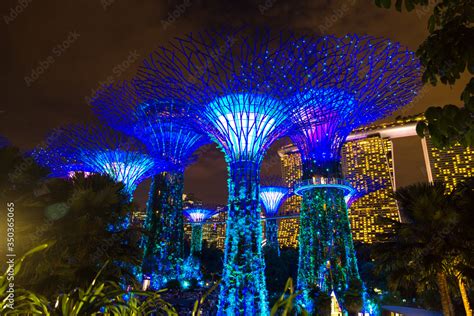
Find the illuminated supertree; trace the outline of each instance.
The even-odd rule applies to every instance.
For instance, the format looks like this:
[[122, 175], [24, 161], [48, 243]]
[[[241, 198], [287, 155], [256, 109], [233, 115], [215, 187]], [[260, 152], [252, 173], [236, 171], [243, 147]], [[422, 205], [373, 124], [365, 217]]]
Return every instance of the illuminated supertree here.
[[144, 236], [142, 242], [144, 249], [143, 273], [150, 277], [152, 288], [162, 288], [169, 280], [178, 279], [181, 274], [184, 257], [184, 231], [182, 198], [184, 181], [184, 171], [189, 164], [194, 161], [193, 153], [204, 144], [208, 142], [207, 137], [192, 125], [187, 117], [187, 106], [170, 98], [166, 99], [157, 94], [149, 93], [145, 99], [131, 83], [124, 82], [101, 91], [92, 102], [96, 114], [114, 128], [135, 137], [144, 143], [153, 157], [166, 162], [166, 168], [163, 172], [155, 174], [152, 181], [147, 206], [147, 214], [144, 227], [147, 232]]
[[310, 70], [307, 84], [302, 91], [294, 96], [293, 102], [301, 104], [298, 113], [292, 117], [297, 130], [291, 135], [294, 144], [298, 146], [302, 158], [303, 176], [302, 182], [295, 185], [295, 193], [303, 196], [300, 218], [298, 288], [303, 290], [302, 302], [307, 309], [312, 309], [309, 293], [311, 287], [317, 286], [328, 293], [333, 290], [343, 302], [346, 289], [362, 288], [359, 276], [344, 196], [352, 194], [353, 190], [343, 178], [340, 166], [341, 147], [349, 134], [353, 129], [386, 116], [398, 108], [409, 103], [416, 95], [421, 85], [420, 76], [420, 65], [414, 54], [397, 43], [368, 36], [348, 35], [342, 38], [326, 36], [312, 40], [307, 50], [301, 50], [298, 60], [301, 66]]
[[5, 137], [1, 135], [0, 136], [0, 148], [2, 148], [10, 146], [10, 144], [9, 140]]
[[285, 186], [282, 185], [281, 180], [273, 179], [268, 179], [262, 183], [265, 185], [260, 187], [260, 200], [265, 210], [265, 215], [266, 219], [265, 224], [265, 232], [267, 244], [266, 245], [275, 249], [279, 252], [278, 233], [278, 219], [276, 218], [279, 209], [282, 204], [289, 195], [289, 189]]
[[91, 125], [71, 125], [60, 129], [56, 136], [52, 139], [46, 147], [38, 149], [32, 153], [38, 163], [50, 169], [52, 177], [67, 177], [72, 175], [76, 172], [86, 172], [106, 174], [116, 181], [124, 184], [124, 193], [131, 199], [138, 184], [143, 180], [164, 167], [164, 162], [154, 159], [147, 154], [145, 146], [138, 141], [106, 127]]
[[200, 255], [202, 248], [202, 234], [203, 224], [209, 219], [213, 216], [217, 214], [217, 211], [209, 209], [199, 208], [190, 208], [183, 211], [184, 214], [191, 224], [192, 229], [191, 236], [190, 250], [190, 254], [188, 258], [185, 263], [184, 279], [188, 280], [193, 278], [197, 279], [201, 279], [199, 254]]
[[170, 48], [162, 47], [147, 59], [139, 71], [140, 87], [144, 90], [182, 100], [190, 105], [190, 115], [218, 145], [225, 154], [229, 172], [228, 189], [229, 194], [224, 263], [218, 306], [218, 315], [269, 315], [264, 272], [265, 266], [262, 254], [259, 197], [259, 178], [261, 162], [268, 147], [288, 129], [292, 106], [283, 100], [288, 100], [297, 84], [302, 83], [298, 74], [293, 71], [296, 65], [293, 61], [295, 45], [292, 36], [268, 31], [247, 32], [243, 30], [205, 31], [173, 41]]

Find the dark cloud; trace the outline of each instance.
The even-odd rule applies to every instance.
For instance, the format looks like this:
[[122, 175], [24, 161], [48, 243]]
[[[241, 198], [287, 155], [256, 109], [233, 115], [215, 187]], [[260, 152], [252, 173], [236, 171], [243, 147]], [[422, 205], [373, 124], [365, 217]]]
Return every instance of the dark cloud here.
[[[408, 14], [377, 8], [372, 1], [360, 0], [318, 1], [294, 1], [272, 0], [263, 1], [181, 0], [172, 1], [132, 0], [37, 1], [33, 0], [1, 1], [0, 7], [2, 14], [0, 25], [4, 48], [1, 52], [2, 71], [0, 78], [3, 91], [3, 101], [0, 105], [0, 133], [6, 135], [14, 143], [26, 149], [34, 146], [40, 142], [51, 128], [65, 123], [90, 120], [92, 116], [85, 100], [100, 83], [109, 80], [124, 80], [132, 77], [142, 59], [158, 45], [163, 44], [173, 37], [196, 29], [223, 24], [257, 24], [317, 33], [332, 33], [338, 35], [349, 33], [369, 34], [386, 37], [400, 42], [415, 50], [427, 34], [426, 23], [428, 15], [420, 11]], [[195, 192], [197, 196], [210, 201], [225, 201], [226, 187], [226, 170], [223, 156], [216, 148], [211, 148], [200, 160], [187, 171], [186, 190]], [[411, 107], [395, 114], [411, 114], [420, 112], [431, 104], [457, 103], [461, 85], [454, 88], [445, 87], [429, 88], [428, 92]], [[265, 169], [271, 174], [279, 172], [279, 164], [270, 158], [270, 167]], [[128, 63], [132, 54], [138, 55], [138, 59]], [[276, 150], [273, 146], [268, 156], [276, 156]], [[72, 41], [70, 33], [78, 34]], [[44, 73], [35, 75], [35, 71]]]

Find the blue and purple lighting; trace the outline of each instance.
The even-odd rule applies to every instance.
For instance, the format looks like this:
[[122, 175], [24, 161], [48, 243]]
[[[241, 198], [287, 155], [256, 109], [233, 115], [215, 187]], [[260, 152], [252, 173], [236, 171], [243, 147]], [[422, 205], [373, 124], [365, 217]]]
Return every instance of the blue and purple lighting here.
[[196, 224], [202, 224], [212, 217], [218, 213], [215, 210], [199, 208], [190, 208], [188, 209], [184, 209], [183, 212], [184, 214], [191, 223]]
[[287, 196], [288, 198], [289, 189], [285, 187], [281, 186], [260, 186], [260, 199], [264, 207], [266, 216], [265, 228], [266, 234], [267, 246], [277, 249], [279, 254], [278, 229], [278, 220], [272, 217], [277, 216], [279, 208], [284, 201]]
[[[300, 109], [293, 116], [294, 123], [297, 127], [291, 137], [301, 152], [303, 165], [314, 169], [313, 173], [328, 173], [323, 170], [339, 162], [342, 144], [353, 129], [385, 117], [397, 109], [409, 103], [417, 94], [421, 86], [421, 65], [414, 53], [398, 43], [383, 39], [369, 36], [360, 36], [353, 34], [340, 38], [333, 36], [324, 36], [308, 41], [305, 49], [300, 50], [300, 66], [309, 70], [310, 74], [307, 85], [290, 100], [301, 105]], [[330, 169], [329, 174], [334, 172]]]
[[2, 148], [10, 146], [10, 144], [9, 140], [5, 137], [1, 135], [0, 136], [0, 148]]
[[67, 177], [76, 172], [85, 172], [106, 174], [116, 181], [124, 183], [124, 191], [131, 200], [136, 186], [143, 180], [164, 167], [164, 163], [154, 159], [147, 155], [144, 145], [108, 128], [88, 125], [72, 125], [62, 129], [60, 134], [45, 148], [38, 150], [34, 155], [40, 164], [52, 170], [52, 176]]
[[138, 91], [134, 83], [123, 82], [99, 92], [97, 96], [92, 102], [95, 113], [108, 124], [128, 135], [135, 137], [144, 143], [153, 157], [168, 162], [166, 171], [181, 172], [193, 161], [193, 153], [200, 147], [209, 142], [207, 138], [200, 130], [195, 128], [187, 116], [188, 105], [170, 99], [163, 98], [152, 91], [146, 98]]
[[269, 313], [265, 283], [261, 236], [259, 185], [260, 165], [269, 146], [291, 128], [290, 119], [294, 104], [287, 102], [297, 90], [297, 85], [304, 84], [302, 71], [294, 61], [295, 51], [294, 36], [271, 32], [267, 30], [229, 29], [221, 31], [209, 31], [191, 34], [155, 51], [139, 70], [140, 87], [152, 97], [158, 90], [160, 95], [183, 101], [190, 106], [189, 115], [225, 153], [229, 174], [229, 209], [227, 223], [224, 268], [220, 290], [218, 315], [265, 315]]
[[124, 182], [126, 194], [131, 197], [137, 186], [143, 179], [151, 176], [151, 170], [154, 170], [155, 162], [151, 157], [139, 152], [120, 150], [107, 150], [103, 151], [91, 150], [92, 151], [84, 150], [81, 154], [80, 160], [84, 161], [86, 165], [94, 166], [95, 172], [106, 174], [113, 178], [117, 182]]
[[272, 217], [276, 216], [281, 205], [285, 200], [287, 196], [289, 191], [287, 187], [271, 186], [261, 186], [260, 189], [260, 198], [263, 205], [265, 209], [266, 217]]
[[322, 290], [334, 289], [337, 295], [343, 295], [351, 279], [360, 279], [357, 266], [347, 213], [347, 206], [344, 200], [344, 188], [328, 187], [314, 182], [328, 183], [328, 180], [343, 183], [340, 162], [341, 148], [347, 137], [353, 129], [384, 117], [413, 100], [421, 86], [421, 66], [414, 53], [399, 44], [383, 39], [366, 36], [348, 35], [342, 38], [327, 36], [311, 39], [305, 49], [301, 50], [298, 60], [302, 68], [308, 69], [307, 84], [291, 101], [300, 104], [299, 110], [294, 113], [292, 118], [295, 128], [290, 136], [302, 155], [303, 179], [302, 184], [309, 184], [308, 190], [304, 191], [300, 218], [298, 288], [303, 291], [301, 303], [311, 310], [310, 286], [319, 285]]
[[[165, 98], [153, 90], [147, 91], [146, 98], [137, 90], [137, 86], [133, 83], [123, 82], [99, 92], [97, 96], [92, 102], [93, 108], [97, 115], [111, 126], [143, 142], [154, 159], [166, 162], [166, 166], [161, 174], [153, 175], [147, 206], [147, 212], [145, 227], [152, 237], [143, 236], [142, 242], [144, 250], [143, 270], [152, 277], [151, 283], [156, 289], [164, 286], [168, 280], [177, 279], [182, 274], [180, 270], [184, 259], [184, 231], [182, 211], [182, 195], [184, 176], [184, 171], [188, 165], [194, 161], [194, 154], [197, 149], [208, 142], [206, 135], [194, 126], [188, 118], [188, 106], [171, 98]], [[173, 245], [165, 240], [174, 240]]]
[[278, 115], [278, 111], [283, 111], [285, 105], [280, 102], [269, 97], [257, 95], [245, 94], [232, 94], [217, 98], [206, 106], [203, 113], [208, 121], [213, 125], [214, 133], [212, 135], [216, 138], [226, 154], [226, 157], [231, 161], [258, 161], [263, 158], [262, 152], [270, 145], [278, 134], [275, 133], [287, 117], [284, 115]]
[[183, 211], [184, 214], [190, 222], [192, 227], [190, 249], [190, 253], [189, 257], [185, 260], [184, 264], [183, 273], [183, 278], [186, 280], [194, 279], [199, 280], [202, 278], [199, 255], [202, 249], [202, 227], [205, 222], [213, 216], [219, 212], [210, 209], [196, 208], [184, 209]]

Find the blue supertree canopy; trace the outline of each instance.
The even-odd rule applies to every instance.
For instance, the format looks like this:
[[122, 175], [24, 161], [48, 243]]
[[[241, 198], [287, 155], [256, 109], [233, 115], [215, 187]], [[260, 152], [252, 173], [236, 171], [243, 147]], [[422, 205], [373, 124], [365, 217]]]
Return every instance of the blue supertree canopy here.
[[185, 209], [184, 208], [183, 213], [186, 217], [191, 223], [203, 223], [207, 221], [210, 218], [218, 213], [216, 210], [200, 208], [188, 208], [190, 209]]
[[176, 40], [170, 44], [171, 48], [164, 47], [153, 53], [139, 70], [139, 85], [145, 94], [159, 94], [182, 100], [190, 105], [190, 114], [224, 151], [229, 162], [243, 161], [260, 162], [268, 146], [289, 128], [291, 124], [285, 124], [291, 113], [291, 106], [282, 100], [289, 99], [300, 80], [295, 82], [291, 79], [298, 76], [294, 70], [303, 71], [293, 60], [295, 45], [291, 34], [272, 33], [266, 29], [250, 33], [245, 30], [232, 29], [221, 31], [207, 31]]
[[187, 116], [187, 106], [170, 98], [165, 99], [158, 95], [151, 97], [143, 98], [132, 83], [124, 82], [99, 92], [97, 96], [92, 102], [96, 113], [111, 126], [129, 135], [136, 137], [144, 143], [154, 157], [168, 161], [168, 169], [184, 170], [187, 165], [193, 161], [193, 153], [200, 147], [208, 142], [207, 137], [191, 123]]
[[259, 193], [261, 201], [264, 206], [266, 215], [267, 217], [271, 217], [276, 216], [281, 205], [284, 201], [287, 196], [289, 191], [288, 188], [281, 186], [262, 186]]
[[4, 148], [5, 147], [10, 146], [10, 144], [9, 140], [5, 137], [1, 135], [0, 136], [0, 148]]
[[123, 182], [127, 194], [131, 196], [139, 183], [144, 179], [165, 168], [166, 162], [154, 159], [147, 154], [145, 146], [137, 141], [109, 128], [90, 125], [71, 125], [61, 129], [59, 135], [46, 147], [39, 150], [34, 154], [39, 163], [51, 169], [54, 175], [65, 176], [77, 171], [107, 174], [118, 182]]
[[51, 146], [43, 147], [39, 147], [32, 151], [31, 155], [39, 165], [43, 166], [48, 168], [50, 172], [49, 177], [54, 178], [64, 178], [73, 176], [77, 172], [91, 172], [91, 168], [85, 164], [81, 161], [77, 160], [75, 156], [70, 154], [66, 154], [60, 147], [57, 147], [58, 143], [54, 142], [49, 145]]
[[367, 36], [348, 35], [344, 37], [327, 36], [311, 39], [305, 50], [300, 50], [300, 67], [311, 69], [306, 86], [288, 102], [294, 102], [302, 105], [292, 119], [298, 128], [291, 136], [295, 144], [299, 147], [303, 159], [313, 159], [323, 163], [327, 161], [339, 161], [342, 144], [353, 129], [384, 117], [413, 100], [421, 86], [421, 66], [414, 53], [401, 45], [384, 39]]

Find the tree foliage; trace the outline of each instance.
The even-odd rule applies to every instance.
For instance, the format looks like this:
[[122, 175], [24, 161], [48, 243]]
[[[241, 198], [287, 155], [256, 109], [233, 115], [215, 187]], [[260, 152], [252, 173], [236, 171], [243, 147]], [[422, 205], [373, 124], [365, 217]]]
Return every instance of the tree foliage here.
[[132, 274], [131, 267], [139, 264], [140, 253], [137, 247], [138, 239], [133, 229], [124, 228], [118, 230], [110, 228], [119, 226], [129, 214], [130, 208], [128, 198], [123, 192], [123, 185], [115, 182], [107, 176], [93, 175], [87, 177], [80, 173], [73, 180], [57, 179], [51, 179], [45, 182], [47, 193], [43, 195], [41, 202], [43, 206], [42, 219], [38, 224], [41, 229], [34, 228], [26, 231], [31, 243], [47, 242], [51, 245], [47, 250], [32, 258], [35, 264], [31, 265], [19, 275], [18, 282], [49, 297], [68, 292], [78, 286], [86, 286], [85, 282], [92, 279], [99, 268], [109, 261], [110, 263], [106, 270], [101, 273], [101, 278], [116, 282], [126, 282], [131, 285], [134, 280]]
[[395, 230], [385, 242], [375, 246], [374, 256], [376, 260], [377, 269], [387, 275], [389, 284], [392, 290], [414, 288], [419, 294], [431, 290], [438, 290], [440, 295], [438, 300], [445, 301], [442, 306], [449, 311], [450, 297], [456, 288], [451, 287], [449, 291], [441, 288], [460, 277], [467, 283], [473, 282], [472, 270], [473, 266], [472, 255], [474, 251], [473, 227], [474, 219], [472, 213], [474, 207], [473, 200], [474, 181], [471, 179], [462, 184], [454, 191], [448, 194], [443, 183], [428, 184], [422, 183], [402, 188], [396, 192], [396, 196], [402, 217], [402, 223], [395, 223]]
[[427, 122], [420, 122], [417, 127], [418, 134], [423, 138], [427, 131], [431, 136], [435, 145], [443, 147], [459, 143], [465, 146], [472, 146], [474, 142], [474, 80], [472, 76], [474, 72], [474, 0], [443, 0], [439, 1], [429, 0], [375, 0], [376, 6], [390, 8], [393, 2], [397, 11], [402, 11], [404, 6], [407, 11], [417, 10], [417, 14], [431, 12], [428, 22], [429, 35], [418, 48], [417, 54], [425, 68], [422, 81], [435, 85], [439, 83], [452, 85], [459, 79], [463, 73], [467, 72], [470, 77], [469, 81], [461, 95], [463, 106], [459, 107], [451, 104], [441, 107], [437, 106], [429, 107], [425, 114]]

